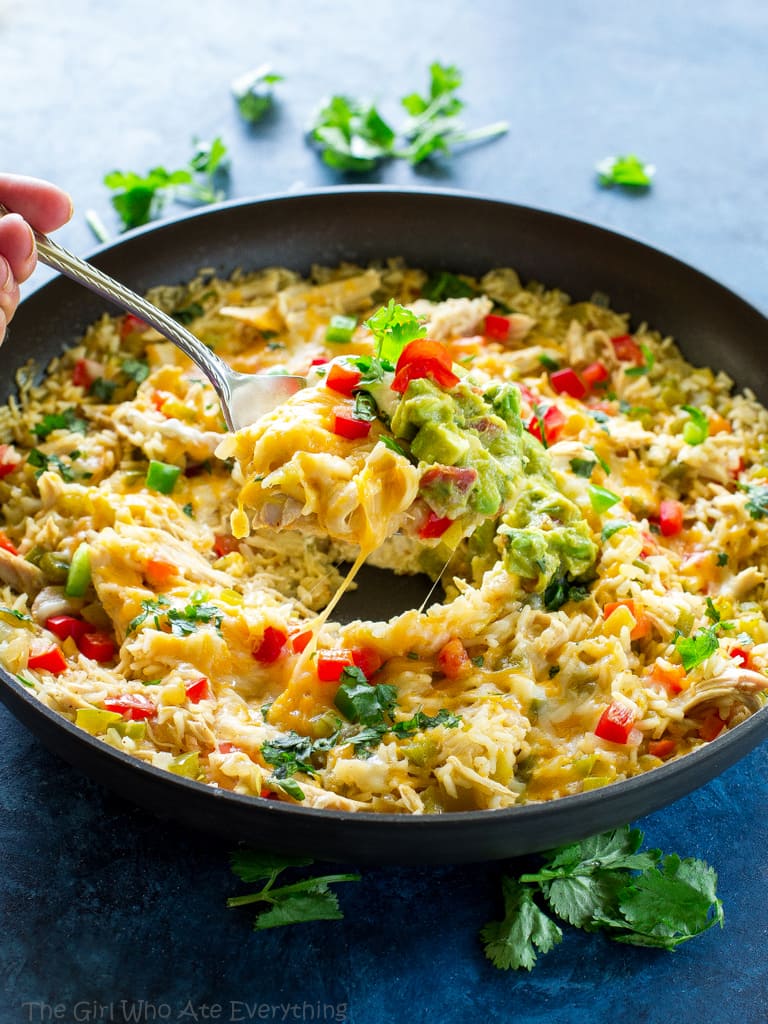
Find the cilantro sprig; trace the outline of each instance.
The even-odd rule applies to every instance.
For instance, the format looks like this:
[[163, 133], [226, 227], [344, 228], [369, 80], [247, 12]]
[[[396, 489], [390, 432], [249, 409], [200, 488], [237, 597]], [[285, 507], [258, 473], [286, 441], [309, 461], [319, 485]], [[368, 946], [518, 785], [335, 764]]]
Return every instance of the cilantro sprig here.
[[315, 862], [309, 857], [289, 857], [243, 849], [232, 852], [230, 863], [233, 873], [245, 883], [264, 882], [263, 886], [255, 892], [229, 898], [226, 906], [230, 908], [260, 903], [265, 906], [257, 912], [254, 922], [254, 930], [259, 931], [281, 926], [324, 920], [341, 920], [344, 915], [340, 908], [337, 894], [328, 886], [344, 882], [359, 881], [361, 876], [355, 873], [329, 874], [304, 878], [276, 888], [275, 883], [281, 873], [288, 868], [311, 866]]
[[539, 871], [515, 878], [503, 876], [504, 919], [487, 923], [480, 933], [486, 955], [499, 969], [532, 969], [539, 955], [550, 951], [564, 936], [558, 920], [589, 932], [600, 931], [613, 941], [671, 951], [724, 920], [722, 904], [716, 894], [717, 873], [703, 861], [693, 858], [682, 859], [675, 854], [664, 856], [660, 850], [640, 851], [643, 832], [625, 826], [547, 853]]
[[602, 187], [622, 186], [631, 189], [646, 189], [650, 187], [655, 173], [655, 167], [642, 161], [639, 157], [634, 154], [623, 155], [606, 157], [596, 165], [599, 183]]
[[44, 440], [54, 431], [60, 429], [85, 434], [88, 428], [87, 421], [78, 416], [75, 407], [65, 409], [60, 413], [45, 414], [38, 423], [34, 425], [33, 430], [38, 440]]
[[250, 124], [255, 124], [262, 120], [272, 109], [274, 104], [274, 85], [284, 80], [283, 76], [273, 71], [270, 65], [264, 64], [235, 78], [231, 83], [231, 90], [239, 111], [244, 120]]
[[409, 117], [401, 127], [395, 129], [382, 115], [375, 105], [338, 93], [325, 101], [315, 115], [309, 130], [309, 138], [316, 145], [324, 162], [334, 169], [347, 172], [367, 172], [376, 169], [383, 160], [402, 157], [414, 166], [439, 154], [449, 156], [455, 146], [489, 140], [507, 132], [508, 122], [499, 122], [472, 130], [466, 130], [456, 117], [465, 105], [456, 93], [464, 80], [458, 67], [435, 62], [430, 65], [428, 93], [424, 96], [414, 92], [402, 98], [401, 103]]
[[406, 345], [412, 341], [426, 336], [427, 331], [421, 320], [408, 309], [390, 299], [388, 304], [375, 312], [365, 323], [375, 337], [377, 358], [390, 364], [395, 364]]
[[216, 187], [217, 180], [227, 172], [227, 148], [219, 136], [209, 142], [193, 139], [194, 151], [187, 166], [172, 172], [161, 166], [153, 167], [143, 175], [131, 171], [127, 172], [116, 170], [109, 173], [104, 177], [104, 184], [115, 193], [111, 198], [112, 204], [122, 222], [123, 230], [138, 227], [159, 216], [166, 202], [173, 197], [185, 202], [206, 203], [216, 202], [223, 197], [223, 192]]
[[745, 506], [751, 517], [756, 520], [762, 519], [768, 515], [768, 486], [762, 485], [743, 485], [743, 488], [746, 492], [748, 496]]

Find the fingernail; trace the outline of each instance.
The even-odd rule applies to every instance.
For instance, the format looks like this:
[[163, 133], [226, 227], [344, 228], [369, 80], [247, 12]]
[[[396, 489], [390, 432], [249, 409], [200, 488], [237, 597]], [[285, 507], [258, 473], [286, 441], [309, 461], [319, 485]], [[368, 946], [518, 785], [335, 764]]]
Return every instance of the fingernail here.
[[32, 257], [35, 251], [35, 237], [32, 228], [27, 224], [27, 230], [28, 228], [30, 246], [26, 258], [29, 259]]

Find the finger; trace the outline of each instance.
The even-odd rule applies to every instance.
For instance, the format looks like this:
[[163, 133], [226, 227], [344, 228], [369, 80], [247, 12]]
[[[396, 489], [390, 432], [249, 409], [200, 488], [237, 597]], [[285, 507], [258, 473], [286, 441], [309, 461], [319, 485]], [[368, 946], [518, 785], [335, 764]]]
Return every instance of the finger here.
[[0, 253], [5, 259], [10, 267], [11, 273], [17, 282], [23, 282], [30, 276], [36, 264], [36, 254], [33, 234], [29, 226], [19, 214], [10, 214], [0, 218]]
[[6, 320], [5, 315], [0, 308], [0, 343], [1, 345], [5, 335], [6, 325]]
[[20, 297], [19, 287], [11, 271], [10, 265], [5, 260], [0, 257], [0, 310], [4, 315], [4, 324], [10, 323], [18, 305]]
[[51, 183], [39, 179], [18, 175], [0, 174], [0, 202], [10, 210], [20, 214], [38, 230], [45, 233], [57, 229], [71, 218], [73, 211], [73, 204], [69, 195]]

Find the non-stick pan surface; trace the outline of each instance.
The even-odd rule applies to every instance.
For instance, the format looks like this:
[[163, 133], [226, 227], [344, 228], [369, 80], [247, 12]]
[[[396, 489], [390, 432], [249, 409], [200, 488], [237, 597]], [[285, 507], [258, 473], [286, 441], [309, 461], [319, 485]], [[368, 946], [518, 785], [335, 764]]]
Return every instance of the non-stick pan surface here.
[[[498, 265], [515, 267], [524, 280], [536, 279], [585, 300], [597, 289], [609, 295], [612, 307], [675, 337], [690, 361], [722, 369], [768, 403], [768, 320], [733, 293], [692, 268], [641, 243], [591, 225], [554, 214], [456, 193], [359, 188], [232, 203], [134, 233], [130, 238], [97, 251], [92, 262], [139, 291], [192, 278], [203, 267], [228, 276], [234, 269], [281, 265], [306, 273], [313, 263], [332, 264], [404, 256], [411, 265], [479, 274]], [[55, 752], [136, 803], [190, 825], [285, 852], [360, 862], [462, 862], [505, 857], [543, 849], [627, 822], [669, 803], [710, 780], [747, 753], [768, 735], [768, 707], [700, 750], [636, 778], [555, 801], [500, 810], [411, 817], [322, 811], [242, 796], [204, 786], [141, 763], [90, 736], [42, 705], [8, 673], [0, 669], [0, 698]], [[15, 370], [33, 357], [40, 366], [73, 342], [106, 310], [100, 300], [65, 279], [55, 279], [22, 303], [0, 354], [0, 400], [12, 392]], [[368, 593], [368, 613], [380, 619], [403, 607], [403, 590], [388, 592], [379, 577]]]

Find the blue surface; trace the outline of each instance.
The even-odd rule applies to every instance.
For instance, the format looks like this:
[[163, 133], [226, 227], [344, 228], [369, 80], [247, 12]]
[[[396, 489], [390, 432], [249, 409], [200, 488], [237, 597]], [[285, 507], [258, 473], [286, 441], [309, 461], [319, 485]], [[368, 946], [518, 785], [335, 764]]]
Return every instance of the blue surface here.
[[[465, 72], [466, 121], [472, 125], [507, 117], [514, 128], [504, 140], [464, 153], [446, 168], [417, 173], [399, 162], [359, 181], [453, 186], [567, 213], [640, 237], [716, 276], [763, 310], [768, 310], [765, 201], [768, 8], [758, 1], [600, 5], [576, 0], [537, 5], [499, 2], [389, 3], [221, 1], [215, 7], [178, 2], [12, 1], [0, 4], [0, 94], [4, 98], [0, 166], [56, 179], [72, 191], [79, 213], [59, 239], [80, 253], [94, 245], [81, 215], [90, 206], [114, 225], [101, 177], [108, 170], [182, 165], [190, 153], [190, 136], [223, 133], [233, 155], [232, 197], [340, 182], [302, 141], [302, 128], [322, 94], [370, 92], [392, 116], [398, 96], [424, 85], [426, 64], [434, 58], [457, 62]], [[498, 880], [504, 865], [364, 870], [364, 880], [340, 891], [345, 920], [254, 935], [248, 910], [227, 911], [223, 901], [241, 888], [228, 870], [225, 845], [156, 820], [106, 792], [48, 754], [0, 708], [0, 974], [0, 1023], [41, 1020], [346, 1020], [361, 1024], [396, 1021], [612, 1022], [629, 1017], [636, 1024], [678, 1020], [749, 1024], [768, 1019], [764, 953], [768, 931], [767, 750], [761, 749], [702, 790], [639, 823], [650, 845], [708, 859], [719, 871], [727, 925], [669, 955], [611, 945], [599, 938], [572, 933], [528, 975], [497, 972], [484, 958], [476, 933], [500, 908]], [[286, 77], [277, 114], [257, 130], [240, 125], [227, 89], [230, 77], [267, 59]], [[653, 191], [641, 197], [596, 188], [591, 167], [606, 154], [634, 150], [659, 168]]]

